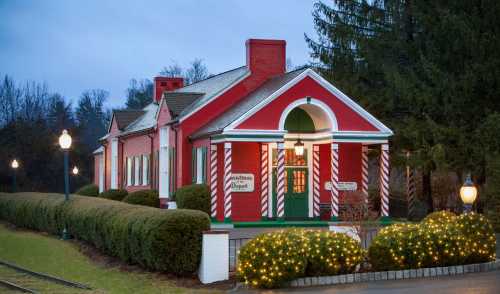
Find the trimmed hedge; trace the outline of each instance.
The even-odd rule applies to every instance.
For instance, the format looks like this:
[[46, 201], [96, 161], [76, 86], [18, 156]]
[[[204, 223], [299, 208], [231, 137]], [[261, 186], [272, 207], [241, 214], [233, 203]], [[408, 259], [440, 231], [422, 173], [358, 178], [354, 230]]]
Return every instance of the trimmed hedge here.
[[255, 287], [268, 288], [276, 288], [291, 280], [306, 276], [334, 275], [339, 274], [352, 273], [364, 257], [364, 252], [359, 243], [345, 234], [326, 231], [294, 229], [262, 234], [251, 240], [241, 248], [238, 258], [237, 274], [240, 280]]
[[123, 189], [110, 189], [108, 190], [103, 192], [98, 195], [100, 198], [104, 198], [110, 200], [122, 201], [128, 194], [128, 191]]
[[90, 243], [100, 250], [109, 255], [115, 256], [126, 262], [140, 265], [148, 269], [181, 275], [192, 274], [198, 269], [201, 253], [202, 231], [210, 229], [210, 221], [208, 215], [199, 211], [187, 210], [164, 210], [128, 204], [120, 202], [97, 198], [91, 198], [72, 195], [68, 203], [64, 203], [64, 196], [59, 194], [29, 193], [6, 194], [0, 192], [0, 219], [10, 222], [18, 226], [60, 235], [65, 224], [70, 234], [76, 238]]
[[90, 184], [83, 186], [76, 191], [75, 194], [83, 196], [97, 197], [99, 194], [99, 189], [97, 185], [93, 184]]
[[418, 224], [398, 224], [383, 228], [373, 240], [368, 251], [369, 260], [373, 268], [378, 271], [430, 267], [449, 266], [463, 264], [485, 262], [495, 260], [496, 239], [492, 227], [484, 216], [473, 213], [469, 213], [458, 216], [447, 213], [436, 213]]
[[209, 187], [204, 184], [194, 184], [182, 187], [176, 191], [176, 203], [178, 208], [183, 209], [190, 209], [199, 210], [210, 214], [210, 194]]
[[140, 190], [131, 193], [126, 196], [122, 201], [126, 203], [132, 204], [139, 205], [154, 207], [159, 208], [160, 204], [159, 194], [157, 190]]

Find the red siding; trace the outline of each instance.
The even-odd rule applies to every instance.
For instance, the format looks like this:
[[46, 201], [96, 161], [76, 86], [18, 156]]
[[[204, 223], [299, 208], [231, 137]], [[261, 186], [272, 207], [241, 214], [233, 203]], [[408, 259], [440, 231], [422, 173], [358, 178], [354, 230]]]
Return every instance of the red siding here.
[[339, 130], [344, 131], [377, 131], [377, 129], [362, 117], [351, 109], [334, 95], [311, 78], [308, 77], [296, 84], [241, 124], [237, 129], [255, 129], [274, 130], [278, 129], [281, 115], [288, 105], [298, 99], [308, 97], [312, 97], [326, 103], [331, 108], [335, 115], [337, 120]]

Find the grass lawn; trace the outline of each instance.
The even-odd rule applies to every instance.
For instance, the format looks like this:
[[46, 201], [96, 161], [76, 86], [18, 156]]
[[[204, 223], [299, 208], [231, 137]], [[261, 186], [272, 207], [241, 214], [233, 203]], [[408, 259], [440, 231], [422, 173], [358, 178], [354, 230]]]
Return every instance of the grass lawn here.
[[29, 269], [53, 275], [91, 286], [94, 290], [89, 291], [67, 288], [63, 289], [57, 285], [48, 285], [44, 282], [38, 282], [21, 275], [11, 276], [14, 274], [0, 268], [0, 276], [6, 278], [10, 274], [13, 282], [18, 282], [23, 285], [28, 286], [39, 287], [41, 293], [114, 293], [119, 294], [134, 293], [215, 293], [215, 291], [200, 289], [181, 288], [174, 285], [166, 276], [139, 270], [129, 271], [120, 270], [119, 266], [106, 266], [95, 263], [79, 251], [79, 246], [74, 242], [61, 241], [54, 237], [35, 232], [12, 230], [0, 223], [0, 259], [10, 262]]

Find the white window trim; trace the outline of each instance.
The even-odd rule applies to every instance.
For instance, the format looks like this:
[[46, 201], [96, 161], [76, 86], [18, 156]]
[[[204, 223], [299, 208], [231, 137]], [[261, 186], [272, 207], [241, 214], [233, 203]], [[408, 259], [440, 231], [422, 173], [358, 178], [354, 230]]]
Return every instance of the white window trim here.
[[127, 186], [132, 186], [132, 159], [131, 157], [127, 157], [126, 159], [127, 177]]
[[134, 186], [139, 186], [140, 184], [140, 158], [139, 156], [135, 156], [134, 159]]
[[202, 148], [196, 148], [196, 183], [198, 184], [202, 184], [203, 182], [203, 152]]
[[170, 195], [169, 190], [170, 192], [170, 178], [171, 174], [169, 168], [170, 170], [170, 161], [169, 146], [170, 126], [160, 128], [160, 139], [159, 162], [159, 198], [168, 198]]
[[149, 184], [149, 160], [148, 155], [143, 155], [142, 158], [142, 185], [144, 185], [144, 186]]

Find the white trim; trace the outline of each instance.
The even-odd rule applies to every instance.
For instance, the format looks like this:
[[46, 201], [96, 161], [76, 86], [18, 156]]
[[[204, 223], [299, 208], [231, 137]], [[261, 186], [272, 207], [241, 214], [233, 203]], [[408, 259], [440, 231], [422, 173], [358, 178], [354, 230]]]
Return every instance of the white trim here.
[[231, 130], [226, 130], [221, 133], [223, 135], [231, 135], [235, 134], [240, 135], [283, 135], [289, 132], [285, 131], [287, 130], [268, 130], [248, 129], [233, 129]]
[[307, 76], [313, 79], [330, 92], [348, 107], [354, 111], [371, 124], [382, 132], [391, 135], [394, 133], [381, 122], [374, 117], [346, 95], [311, 69], [307, 69], [282, 87], [234, 121], [223, 130], [225, 131], [234, 129], [247, 119], [253, 115], [282, 94]]
[[142, 154], [142, 185], [144, 186], [149, 184], [149, 159], [148, 155], [144, 154], [143, 156]]
[[196, 184], [202, 184], [203, 182], [203, 155], [202, 148], [198, 147], [200, 148], [196, 148]]
[[97, 156], [99, 156], [99, 165], [98, 169], [99, 175], [99, 193], [102, 193], [104, 190], [104, 152]]
[[132, 186], [132, 157], [127, 157], [126, 160], [127, 178], [127, 186]]
[[118, 187], [118, 139], [114, 138], [111, 142], [111, 184], [110, 188], [113, 189], [117, 189]]
[[206, 101], [187, 114], [179, 118], [179, 123], [181, 123], [199, 110], [203, 108], [216, 99], [241, 82], [247, 78], [251, 75], [251, 71], [249, 69], [248, 72], [220, 91], [215, 94]]
[[134, 156], [134, 186], [139, 186], [141, 185], [140, 180], [140, 165], [141, 159], [140, 161], [140, 156]]
[[159, 198], [169, 198], [170, 173], [169, 168], [170, 170], [169, 158], [170, 160], [169, 148], [170, 126], [160, 127], [159, 150]]
[[283, 141], [283, 138], [223, 138], [219, 139], [215, 139], [211, 140], [211, 143], [218, 144], [218, 143], [231, 142], [264, 142], [266, 143], [279, 142]]
[[227, 149], [231, 149], [232, 148], [232, 144], [230, 142], [226, 142], [225, 144], [224, 142], [224, 148]]
[[329, 106], [325, 103], [317, 99], [311, 97], [307, 98], [308, 97], [296, 100], [288, 105], [282, 113], [279, 122], [278, 130], [283, 131], [285, 130], [285, 122], [287, 117], [292, 110], [302, 105], [313, 105], [319, 107], [328, 117], [331, 128], [329, 129], [332, 131], [338, 131], [338, 125], [337, 120], [335, 115]]

